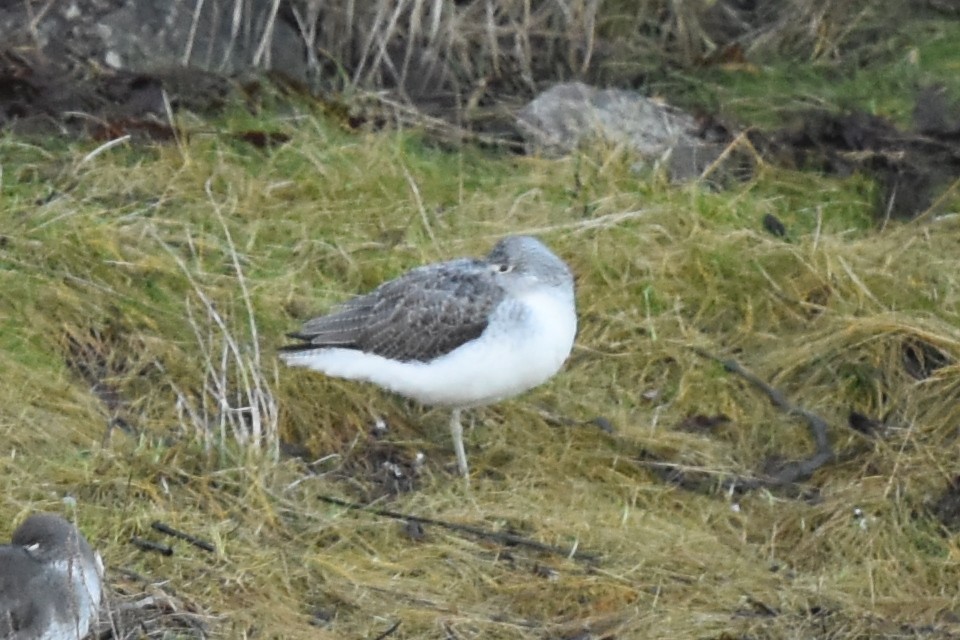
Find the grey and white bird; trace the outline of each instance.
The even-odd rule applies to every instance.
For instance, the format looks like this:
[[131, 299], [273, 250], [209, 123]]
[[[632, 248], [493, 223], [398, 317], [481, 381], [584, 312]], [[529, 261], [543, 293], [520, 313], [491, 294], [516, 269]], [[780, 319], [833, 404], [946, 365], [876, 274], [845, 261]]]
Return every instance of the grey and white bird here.
[[330, 313], [308, 320], [297, 333], [288, 334], [300, 342], [281, 348], [281, 357], [287, 365], [305, 367], [336, 377], [370, 382], [426, 405], [452, 408], [450, 428], [461, 474], [469, 475], [462, 437], [461, 411], [512, 397], [545, 382], [557, 372], [570, 354], [577, 329], [573, 278], [569, 267], [537, 239], [529, 236], [512, 236], [501, 239], [484, 259], [463, 258], [419, 267], [383, 284], [367, 294], [346, 301]]
[[41, 513], [29, 516], [13, 533], [11, 544], [0, 546], [0, 638], [7, 640], [79, 640], [85, 637], [98, 616], [102, 593], [101, 581], [103, 566], [99, 556], [90, 547], [83, 535], [69, 522], [55, 514]]

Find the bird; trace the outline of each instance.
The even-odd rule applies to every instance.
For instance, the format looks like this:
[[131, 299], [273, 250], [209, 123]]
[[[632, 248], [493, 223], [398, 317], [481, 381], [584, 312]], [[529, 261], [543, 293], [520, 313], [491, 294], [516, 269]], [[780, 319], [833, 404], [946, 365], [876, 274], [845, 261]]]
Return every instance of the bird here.
[[417, 267], [335, 307], [330, 313], [307, 320], [298, 331], [287, 335], [298, 342], [280, 347], [280, 356], [286, 365], [311, 369], [333, 377], [369, 382], [425, 405], [452, 409], [449, 424], [460, 473], [468, 479], [469, 469], [463, 442], [461, 411], [495, 403], [543, 384], [558, 372], [572, 350], [577, 328], [574, 280], [570, 268], [535, 236], [515, 235], [501, 238], [483, 259], [461, 258]]
[[101, 599], [103, 566], [99, 555], [93, 551], [84, 537], [74, 525], [58, 515], [50, 513], [38, 513], [30, 516], [14, 531], [10, 545], [0, 545], [0, 637], [9, 640], [79, 640], [85, 637], [98, 616]]

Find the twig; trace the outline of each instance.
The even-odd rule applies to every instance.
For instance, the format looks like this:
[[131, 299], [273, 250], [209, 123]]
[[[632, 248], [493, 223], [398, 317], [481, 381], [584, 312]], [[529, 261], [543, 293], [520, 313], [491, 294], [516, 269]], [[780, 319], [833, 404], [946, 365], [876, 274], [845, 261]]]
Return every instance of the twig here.
[[648, 470], [662, 481], [688, 491], [712, 496], [719, 491], [731, 496], [740, 495], [757, 489], [774, 487], [787, 497], [813, 503], [819, 501], [819, 491], [793, 483], [782, 483], [752, 476], [731, 474], [707, 469], [689, 467], [660, 459], [645, 451], [634, 463]]
[[421, 221], [425, 230], [433, 245], [436, 246], [436, 238], [431, 225], [418, 187], [413, 177], [407, 168], [405, 164], [401, 162], [401, 167], [412, 193], [420, 214]]
[[745, 130], [740, 133], [727, 145], [716, 159], [704, 169], [698, 179], [702, 181], [709, 177], [735, 150], [742, 146], [747, 148], [753, 157], [758, 166], [762, 166], [764, 162], [761, 155], [750, 141], [748, 135], [750, 130]]
[[579, 551], [575, 548], [570, 549], [547, 544], [514, 534], [492, 531], [479, 527], [455, 523], [388, 510], [375, 508], [347, 501], [330, 496], [319, 495], [321, 501], [340, 506], [353, 510], [366, 512], [380, 516], [398, 520], [438, 526], [453, 531], [466, 533], [508, 545], [521, 546], [552, 554], [594, 563], [599, 557], [595, 554]]
[[174, 551], [170, 546], [165, 545], [141, 538], [137, 536], [131, 536], [130, 543], [145, 551], [152, 551], [168, 557], [173, 555]]
[[624, 222], [648, 216], [663, 209], [650, 207], [645, 209], [607, 214], [594, 218], [546, 226], [522, 229], [519, 233], [538, 235], [560, 231], [572, 230], [576, 232], [591, 229], [608, 229]]
[[358, 95], [357, 104], [364, 104], [364, 99], [370, 100], [392, 110], [394, 114], [394, 118], [402, 123], [422, 128], [431, 133], [442, 136], [454, 143], [474, 142], [483, 145], [489, 145], [496, 148], [504, 148], [516, 151], [523, 151], [523, 143], [509, 139], [505, 136], [479, 134], [465, 127], [451, 124], [441, 118], [427, 115], [414, 107], [393, 99], [387, 94], [369, 92]]
[[262, 35], [261, 40], [252, 60], [254, 67], [258, 67], [262, 66], [266, 67], [270, 67], [270, 48], [272, 45], [276, 20], [280, 6], [280, 0], [273, 0]]
[[808, 426], [815, 443], [815, 453], [810, 457], [784, 464], [778, 471], [762, 483], [772, 486], [791, 484], [807, 478], [816, 470], [834, 458], [834, 454], [829, 439], [827, 422], [818, 415], [790, 402], [784, 394], [732, 359], [724, 359], [698, 347], [691, 348], [702, 357], [718, 362], [729, 372], [737, 374], [767, 395], [773, 404], [787, 414], [800, 417]]
[[359, 85], [368, 58], [373, 48], [373, 42], [377, 32], [380, 28], [380, 23], [383, 18], [387, 3], [381, 2], [377, 4], [377, 11], [374, 17], [368, 24], [366, 28], [366, 37], [361, 49], [363, 52], [359, 62], [356, 66], [351, 84], [351, 88], [356, 89]]
[[170, 129], [182, 158], [186, 162], [188, 158], [187, 153], [174, 116], [173, 109], [169, 96], [165, 89], [161, 89], [161, 94], [165, 113], [169, 123]]
[[215, 552], [215, 546], [211, 543], [188, 533], [177, 530], [162, 522], [158, 521], [154, 521], [151, 526], [154, 530], [183, 540], [206, 551], [211, 552]]
[[398, 620], [390, 627], [385, 631], [376, 637], [374, 640], [382, 640], [386, 638], [396, 632], [400, 625], [402, 621]]
[[912, 224], [916, 224], [932, 216], [935, 211], [937, 211], [940, 206], [960, 185], [960, 177], [953, 182], [941, 193], [939, 197], [922, 212], [913, 218], [910, 222]]
[[197, 0], [195, 5], [190, 27], [187, 38], [186, 46], [185, 46], [181, 62], [182, 66], [189, 66], [190, 59], [195, 41], [200, 18], [204, 3], [204, 0]]
[[130, 134], [126, 134], [117, 138], [115, 138], [99, 146], [95, 149], [84, 156], [80, 163], [82, 164], [90, 161], [102, 153], [112, 148], [128, 141], [132, 138]]

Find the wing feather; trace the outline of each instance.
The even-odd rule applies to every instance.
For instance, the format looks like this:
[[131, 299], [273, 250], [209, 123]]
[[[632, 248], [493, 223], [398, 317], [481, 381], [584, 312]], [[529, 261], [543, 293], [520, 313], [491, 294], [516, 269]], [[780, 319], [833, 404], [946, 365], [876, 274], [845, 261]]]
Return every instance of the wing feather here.
[[495, 281], [488, 263], [463, 259], [418, 268], [380, 286], [370, 293], [347, 301], [331, 313], [308, 320], [298, 332], [289, 336], [302, 342], [282, 348], [287, 351], [298, 351], [329, 347], [351, 348], [402, 361], [429, 361], [453, 350], [483, 333], [491, 311], [504, 299], [504, 291]]
[[[10, 545], [0, 546], [0, 593], [4, 598], [4, 606], [0, 613], [0, 637], [18, 639], [39, 636], [42, 625], [46, 623], [48, 617], [34, 605], [33, 600], [38, 589], [43, 589], [44, 585], [34, 584], [38, 581], [34, 576], [39, 564], [34, 560], [21, 548]], [[23, 576], [30, 576], [30, 580], [24, 580]]]

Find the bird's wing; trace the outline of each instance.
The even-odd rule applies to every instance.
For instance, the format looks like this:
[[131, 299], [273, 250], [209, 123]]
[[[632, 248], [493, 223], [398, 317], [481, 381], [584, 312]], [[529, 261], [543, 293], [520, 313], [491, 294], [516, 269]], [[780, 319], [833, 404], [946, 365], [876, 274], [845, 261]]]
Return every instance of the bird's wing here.
[[[18, 640], [39, 637], [41, 628], [46, 621], [46, 617], [34, 604], [33, 600], [36, 595], [38, 579], [33, 575], [39, 564], [22, 548], [10, 545], [0, 546], [0, 638]], [[21, 579], [23, 575], [33, 576], [28, 580]]]
[[287, 351], [300, 351], [328, 347], [350, 348], [402, 361], [428, 361], [445, 354], [480, 335], [487, 326], [489, 315], [504, 297], [504, 291], [495, 281], [487, 263], [471, 260], [457, 260], [418, 268], [380, 286], [371, 293], [349, 300], [331, 313], [307, 321], [299, 332], [289, 335], [303, 342], [282, 348]]

